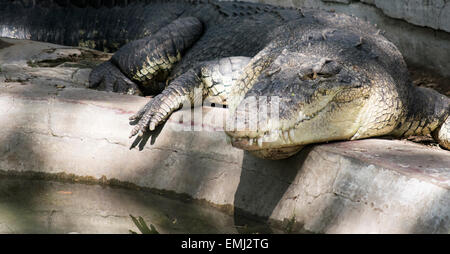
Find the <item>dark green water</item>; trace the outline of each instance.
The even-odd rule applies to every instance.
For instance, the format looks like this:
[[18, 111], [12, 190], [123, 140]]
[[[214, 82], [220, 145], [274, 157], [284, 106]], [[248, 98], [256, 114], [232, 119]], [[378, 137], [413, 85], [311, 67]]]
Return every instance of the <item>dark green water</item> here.
[[[245, 219], [230, 215], [208, 206], [199, 205], [188, 201], [182, 201], [147, 192], [96, 185], [77, 184], [38, 180], [27, 180], [15, 178], [0, 178], [0, 233], [130, 233], [129, 230], [140, 232], [129, 216], [142, 216], [148, 224], [153, 224], [160, 233], [271, 233], [275, 231], [266, 224], [249, 219]], [[239, 226], [235, 226], [235, 220], [239, 220]]]

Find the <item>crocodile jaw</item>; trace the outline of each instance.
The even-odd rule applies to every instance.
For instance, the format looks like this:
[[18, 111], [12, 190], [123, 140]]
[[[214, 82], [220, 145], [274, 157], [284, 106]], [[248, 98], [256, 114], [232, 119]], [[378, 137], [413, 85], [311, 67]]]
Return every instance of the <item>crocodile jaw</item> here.
[[[366, 111], [372, 86], [371, 71], [361, 67], [356, 67], [337, 55], [320, 53], [322, 49], [302, 51], [284, 49], [280, 52], [262, 54], [258, 56], [247, 65], [243, 75], [233, 87], [229, 107], [231, 119], [226, 120], [226, 133], [230, 136], [232, 145], [239, 148], [250, 151], [259, 156], [271, 159], [277, 159], [293, 153], [299, 147], [312, 143], [317, 143], [335, 140], [344, 140], [352, 138], [357, 132], [362, 122], [362, 112]], [[265, 105], [269, 114], [262, 113], [261, 105]], [[272, 113], [273, 108], [277, 108], [278, 113]], [[276, 157], [277, 150], [281, 155]], [[265, 104], [263, 98], [267, 98]]]
[[326, 104], [312, 114], [310, 108], [308, 115], [301, 110], [297, 113], [297, 117], [292, 120], [283, 120], [275, 121], [267, 125], [271, 129], [261, 129], [254, 131], [243, 131], [227, 132], [231, 139], [231, 143], [235, 147], [249, 151], [256, 156], [268, 159], [281, 159], [289, 157], [299, 151], [303, 146], [308, 144], [336, 140], [347, 140], [352, 138], [359, 129], [361, 122], [361, 117], [367, 109], [367, 97], [360, 96], [348, 101], [341, 101], [335, 97], [321, 100], [323, 103], [312, 103], [316, 106], [322, 104]]

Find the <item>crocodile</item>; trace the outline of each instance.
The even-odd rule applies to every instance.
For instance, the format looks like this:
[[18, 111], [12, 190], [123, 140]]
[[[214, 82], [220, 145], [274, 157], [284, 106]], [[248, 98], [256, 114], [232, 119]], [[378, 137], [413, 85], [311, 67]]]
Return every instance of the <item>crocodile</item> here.
[[225, 125], [225, 131], [234, 146], [266, 159], [281, 159], [289, 157], [301, 150], [305, 145], [338, 140], [353, 140], [379, 136], [406, 137], [412, 135], [431, 135], [443, 148], [450, 149], [450, 98], [433, 90], [412, 85], [404, 59], [395, 45], [384, 37], [376, 27], [360, 19], [340, 13], [242, 2], [223, 2], [212, 0], [149, 0], [145, 1], [119, 0], [111, 1], [89, 0], [78, 1], [64, 0], [0, 0], [0, 37], [27, 39], [93, 48], [114, 53], [110, 60], [95, 67], [90, 74], [89, 87], [100, 90], [141, 95], [156, 94], [154, 98], [129, 119], [137, 125], [131, 131], [131, 137], [153, 130], [179, 108], [206, 99], [228, 107], [228, 118]]

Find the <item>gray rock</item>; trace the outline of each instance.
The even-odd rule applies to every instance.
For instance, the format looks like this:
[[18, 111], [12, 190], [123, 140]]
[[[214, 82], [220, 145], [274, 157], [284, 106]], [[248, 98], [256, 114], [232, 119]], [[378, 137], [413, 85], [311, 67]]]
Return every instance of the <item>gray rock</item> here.
[[[388, 0], [361, 0], [357, 1], [345, 0], [323, 0], [319, 1], [311, 0], [299, 0], [292, 3], [299, 5], [300, 6], [306, 6], [319, 7], [323, 8], [327, 5], [340, 5], [345, 8], [342, 4], [358, 4], [358, 2], [374, 6], [385, 15], [390, 18], [403, 20], [414, 25], [432, 28], [438, 30], [442, 30], [450, 33], [450, 3], [445, 0], [394, 0], [396, 1]], [[285, 0], [268, 0], [258, 2], [277, 3], [283, 2], [291, 4], [290, 2]]]
[[382, 0], [372, 0], [372, 4], [381, 10], [388, 16], [393, 18], [402, 19], [412, 24], [420, 26], [428, 27], [439, 30], [443, 30], [450, 33], [450, 2], [443, 0], [402, 0], [398, 1]]
[[324, 2], [330, 2], [339, 3], [348, 4], [352, 1], [350, 0], [321, 0]]
[[59, 48], [55, 49], [51, 49], [42, 51], [38, 54], [31, 57], [31, 61], [34, 62], [52, 61], [60, 59], [67, 59], [73, 57], [77, 57], [81, 56], [82, 53], [80, 49], [74, 48]]

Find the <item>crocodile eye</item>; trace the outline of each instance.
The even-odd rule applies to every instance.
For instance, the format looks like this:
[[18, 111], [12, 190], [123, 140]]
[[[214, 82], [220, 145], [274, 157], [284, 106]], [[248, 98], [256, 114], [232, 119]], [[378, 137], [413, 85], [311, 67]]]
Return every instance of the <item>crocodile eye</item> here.
[[312, 73], [309, 73], [303, 76], [303, 80], [314, 80], [318, 78], [319, 77], [318, 73], [314, 72], [310, 72]]
[[326, 60], [323, 65], [321, 69], [317, 72], [320, 73], [324, 76], [328, 76], [329, 77], [333, 76], [337, 74], [341, 71], [342, 67], [336, 61], [332, 60]]
[[336, 61], [328, 59], [327, 59], [323, 61], [321, 65], [317, 66], [317, 65], [310, 69], [306, 71], [304, 71], [298, 74], [299, 78], [302, 80], [314, 80], [322, 78], [325, 79], [330, 78], [339, 74], [342, 68]]

